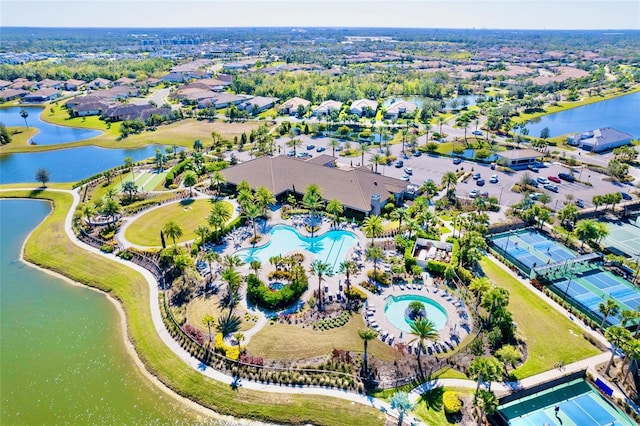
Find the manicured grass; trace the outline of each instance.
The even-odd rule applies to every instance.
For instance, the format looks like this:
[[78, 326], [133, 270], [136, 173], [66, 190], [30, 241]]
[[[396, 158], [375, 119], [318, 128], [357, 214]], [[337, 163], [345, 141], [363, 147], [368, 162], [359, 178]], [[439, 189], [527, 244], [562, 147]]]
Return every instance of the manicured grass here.
[[155, 331], [151, 318], [148, 285], [141, 275], [128, 267], [98, 255], [87, 252], [74, 245], [67, 237], [64, 231], [64, 219], [72, 203], [72, 197], [68, 194], [45, 191], [34, 193], [26, 190], [0, 194], [4, 197], [25, 197], [53, 200], [54, 210], [34, 231], [25, 246], [25, 258], [40, 266], [60, 273], [80, 283], [103, 290], [121, 302], [126, 315], [128, 336], [147, 369], [170, 388], [183, 396], [221, 413], [246, 418], [259, 419], [270, 422], [293, 424], [310, 423], [328, 425], [381, 425], [385, 422], [382, 413], [370, 407], [330, 397], [270, 393], [247, 390], [242, 386], [233, 391], [230, 386], [210, 379], [189, 367], [164, 344]]
[[11, 137], [11, 143], [3, 146], [0, 152], [3, 152], [10, 147], [20, 147], [25, 148], [29, 147], [29, 140], [33, 137], [38, 133], [38, 129], [31, 126], [27, 128], [26, 126], [19, 126], [15, 127], [7, 127]]
[[432, 426], [442, 426], [454, 424], [458, 424], [459, 423], [451, 422], [447, 419], [442, 401], [442, 396], [445, 391], [457, 391], [459, 398], [470, 395], [469, 390], [461, 390], [445, 387], [441, 387], [432, 390], [424, 394], [419, 398], [417, 403], [412, 412], [415, 416], [422, 420], [426, 424]]
[[531, 376], [552, 369], [556, 363], [561, 362], [566, 364], [599, 354], [599, 350], [582, 337], [582, 330], [565, 315], [554, 309], [536, 294], [504, 270], [492, 260], [485, 258], [481, 261], [481, 266], [486, 275], [496, 284], [510, 291], [509, 311], [513, 314], [513, 319], [517, 324], [518, 333], [524, 336], [527, 343], [528, 357], [524, 364], [512, 372], [519, 379]]
[[[354, 313], [353, 317], [345, 326], [327, 331], [315, 331], [309, 328], [303, 328], [299, 326], [276, 324], [266, 326], [252, 338], [248, 346], [249, 353], [258, 354], [267, 358], [277, 359], [298, 360], [329, 354], [334, 348], [362, 352], [363, 344], [358, 335], [358, 330], [366, 327], [360, 314]], [[378, 339], [369, 342], [367, 351], [370, 355], [387, 362], [393, 361], [396, 351]]]
[[[133, 244], [141, 246], [154, 247], [161, 246], [160, 230], [167, 222], [172, 221], [176, 222], [182, 229], [183, 233], [182, 237], [176, 239], [176, 243], [179, 243], [195, 239], [196, 235], [194, 231], [199, 225], [206, 225], [211, 203], [207, 200], [200, 199], [196, 200], [188, 199], [177, 203], [171, 203], [150, 211], [135, 219], [125, 231], [125, 238]], [[233, 213], [233, 208], [231, 204], [224, 202], [228, 210]], [[165, 237], [166, 244], [171, 244], [173, 241]]]
[[433, 374], [433, 379], [469, 379], [465, 374], [450, 367], [445, 367]]
[[[209, 296], [207, 297], [201, 296], [190, 301], [187, 307], [187, 322], [199, 329], [206, 335], [208, 334], [208, 328], [202, 323], [202, 319], [207, 315], [213, 316], [216, 320], [224, 314], [225, 316], [228, 311], [223, 311], [220, 307], [220, 299], [215, 296]], [[245, 315], [246, 311], [241, 305], [237, 305], [234, 309], [234, 314], [239, 316], [242, 321], [240, 327], [240, 331], [247, 331], [255, 325], [255, 322], [245, 320]], [[215, 327], [212, 327], [212, 333], [215, 337]]]
[[162, 172], [158, 173], [154, 172], [136, 172], [134, 176], [130, 173], [129, 173], [122, 177], [122, 184], [119, 178], [115, 180], [116, 184], [113, 188], [118, 192], [122, 191], [122, 186], [125, 182], [134, 180], [134, 178], [139, 191], [150, 191], [155, 189], [160, 183], [164, 182], [166, 176], [168, 172]]

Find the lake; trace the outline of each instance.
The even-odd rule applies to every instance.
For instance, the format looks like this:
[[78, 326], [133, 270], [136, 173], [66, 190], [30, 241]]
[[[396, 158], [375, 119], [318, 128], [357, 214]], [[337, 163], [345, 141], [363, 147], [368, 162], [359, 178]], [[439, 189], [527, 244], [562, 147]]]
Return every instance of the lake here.
[[50, 211], [50, 205], [44, 201], [24, 200], [0, 200], [0, 333], [2, 340], [0, 347], [0, 407], [0, 424], [8, 425], [27, 424], [183, 424], [202, 423], [202, 420], [151, 384], [138, 370], [126, 350], [119, 326], [119, 317], [113, 305], [101, 294], [82, 287], [78, 287], [44, 273], [19, 261], [21, 246], [28, 233], [39, 224]]
[[111, 168], [124, 164], [125, 157], [131, 157], [135, 162], [154, 156], [156, 148], [165, 153], [165, 147], [156, 145], [150, 145], [142, 148], [130, 149], [111, 149], [89, 146], [52, 151], [8, 154], [0, 157], [0, 184], [27, 182], [35, 182], [35, 173], [40, 167], [49, 170], [51, 182], [71, 182], [78, 181]]
[[[397, 101], [401, 101], [402, 100], [413, 103], [419, 108], [422, 108], [426, 101], [430, 100], [431, 101], [439, 103], [440, 101], [436, 99], [432, 99], [420, 97], [408, 97], [404, 98], [400, 97], [396, 97], [385, 100], [382, 105], [386, 107]], [[446, 101], [446, 105], [445, 110], [449, 111], [453, 109], [452, 106], [454, 99], [457, 103], [457, 109], [460, 110], [462, 109], [462, 103], [463, 99], [466, 99], [468, 107], [476, 105], [476, 95], [461, 95]]]
[[40, 130], [30, 141], [36, 144], [41, 145], [63, 144], [92, 138], [101, 135], [101, 131], [90, 129], [85, 129], [61, 126], [45, 122], [39, 119], [44, 107], [27, 106], [25, 107], [16, 107], [0, 108], [0, 122], [10, 127], [17, 126], [25, 126], [25, 121], [20, 114], [20, 110], [25, 109], [28, 113], [27, 122], [30, 127], [35, 127]]
[[640, 137], [640, 92], [631, 94], [559, 112], [547, 115], [531, 121], [527, 125], [531, 137], [539, 137], [542, 129], [548, 126], [552, 137], [573, 133], [577, 133], [595, 129], [601, 127], [611, 127], [630, 134], [636, 139]]

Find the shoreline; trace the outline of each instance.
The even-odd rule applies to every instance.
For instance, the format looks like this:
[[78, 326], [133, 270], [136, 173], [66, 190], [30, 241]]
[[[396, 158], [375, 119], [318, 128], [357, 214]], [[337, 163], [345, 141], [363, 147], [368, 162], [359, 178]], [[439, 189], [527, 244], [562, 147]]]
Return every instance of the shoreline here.
[[[55, 278], [59, 279], [72, 286], [89, 290], [102, 295], [113, 305], [117, 312], [118, 322], [118, 327], [128, 356], [133, 360], [137, 371], [160, 391], [179, 404], [190, 410], [197, 412], [196, 415], [203, 415], [210, 419], [235, 422], [238, 424], [255, 426], [272, 424], [224, 415], [202, 405], [177, 393], [167, 386], [148, 370], [128, 337], [127, 324], [126, 315], [119, 301], [113, 297], [108, 293], [97, 288], [85, 285], [57, 272], [42, 267], [25, 259], [24, 255], [26, 244], [38, 226], [52, 214], [55, 207], [53, 201], [44, 199], [41, 200], [35, 199], [37, 201], [45, 201], [50, 207], [49, 213], [31, 230], [22, 243], [20, 250], [19, 261], [28, 266]], [[35, 201], [32, 198], [14, 198], [18, 200]]]

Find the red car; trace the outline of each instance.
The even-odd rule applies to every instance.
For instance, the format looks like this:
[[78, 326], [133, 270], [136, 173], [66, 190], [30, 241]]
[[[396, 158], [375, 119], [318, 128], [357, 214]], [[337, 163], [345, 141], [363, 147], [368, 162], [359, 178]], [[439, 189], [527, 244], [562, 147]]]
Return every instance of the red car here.
[[556, 183], [561, 183], [561, 181], [559, 177], [555, 176], [548, 176], [548, 180], [553, 182]]

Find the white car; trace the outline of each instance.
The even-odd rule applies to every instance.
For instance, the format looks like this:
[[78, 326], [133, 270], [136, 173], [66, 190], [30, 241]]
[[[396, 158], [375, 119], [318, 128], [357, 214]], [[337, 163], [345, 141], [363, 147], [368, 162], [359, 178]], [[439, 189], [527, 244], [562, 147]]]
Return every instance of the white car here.
[[410, 176], [406, 174], [404, 174], [401, 178], [401, 180], [405, 181], [409, 181], [410, 180]]
[[412, 175], [413, 173], [413, 171], [411, 167], [406, 167], [405, 166], [404, 171], [407, 175]]
[[477, 189], [474, 189], [470, 191], [469, 196], [471, 198], [476, 198], [478, 196], [479, 192]]
[[498, 183], [498, 176], [495, 174], [491, 176], [489, 181], [491, 182], [489, 183]]

